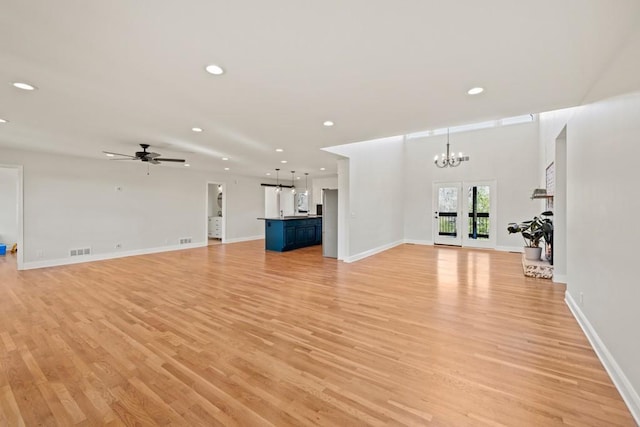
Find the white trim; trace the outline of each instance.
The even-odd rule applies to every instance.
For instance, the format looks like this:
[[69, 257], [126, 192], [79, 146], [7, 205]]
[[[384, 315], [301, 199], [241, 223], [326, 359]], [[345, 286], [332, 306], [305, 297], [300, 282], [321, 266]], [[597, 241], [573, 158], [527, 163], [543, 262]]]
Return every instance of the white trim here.
[[344, 262], [351, 263], [371, 256], [387, 250], [405, 243], [404, 240], [398, 240], [398, 241], [365, 251], [355, 255], [351, 256], [345, 258]]
[[405, 239], [404, 238], [403, 243], [407, 244], [422, 245], [434, 246], [434, 242], [431, 240], [423, 240], [409, 239]]
[[249, 241], [265, 239], [265, 235], [259, 235], [255, 236], [242, 237], [238, 238], [228, 239], [221, 243], [227, 244], [232, 243], [236, 243]]
[[[498, 200], [497, 179], [489, 179], [485, 180], [463, 181], [461, 195], [465, 194], [465, 190], [472, 186], [489, 186], [490, 209], [489, 216], [490, 226], [490, 230], [497, 230], [497, 212]], [[497, 238], [495, 232], [490, 232], [490, 239], [473, 239], [469, 238], [469, 230], [468, 221], [461, 220], [462, 247], [474, 248], [495, 249], [497, 245]], [[461, 213], [461, 219], [468, 217], [469, 211], [469, 202], [468, 197], [461, 197], [462, 208]]]
[[565, 291], [565, 301], [570, 310], [585, 334], [596, 354], [602, 363], [614, 384], [621, 395], [636, 422], [640, 425], [640, 397], [634, 388], [597, 333], [568, 291]]
[[221, 186], [222, 194], [222, 207], [221, 211], [222, 215], [222, 229], [221, 242], [226, 243], [226, 202], [227, 192], [226, 183], [222, 181], [218, 182], [211, 181], [207, 181], [206, 185], [205, 198], [205, 241], [208, 241], [208, 214], [209, 192], [209, 186], [212, 185]]
[[[441, 244], [462, 247], [463, 238], [462, 219], [462, 191], [463, 185], [462, 181], [447, 181], [443, 182], [435, 181], [432, 184], [432, 211], [434, 214], [432, 221], [432, 236], [434, 244]], [[457, 201], [455, 223], [456, 221], [456, 230], [459, 231], [455, 236], [441, 236], [439, 233], [439, 189], [443, 187], [457, 189]]]
[[524, 251], [524, 247], [522, 246], [515, 247], [503, 246], [498, 246], [495, 248], [497, 251], [508, 252], [523, 253]]
[[554, 273], [552, 280], [555, 283], [567, 284], [567, 276], [565, 275], [559, 275]]
[[23, 269], [26, 270], [75, 264], [107, 260], [132, 256], [144, 255], [165, 252], [205, 247], [207, 246], [207, 242], [202, 243], [195, 243], [180, 245], [165, 246], [152, 248], [118, 252], [77, 257], [40, 261], [36, 261], [28, 262], [23, 264]]
[[[0, 164], [0, 168], [17, 169], [17, 210], [18, 226], [17, 245], [18, 249], [17, 256], [17, 270], [24, 270], [24, 226], [24, 188], [23, 165], [18, 165]], [[7, 248], [9, 251], [11, 248]]]

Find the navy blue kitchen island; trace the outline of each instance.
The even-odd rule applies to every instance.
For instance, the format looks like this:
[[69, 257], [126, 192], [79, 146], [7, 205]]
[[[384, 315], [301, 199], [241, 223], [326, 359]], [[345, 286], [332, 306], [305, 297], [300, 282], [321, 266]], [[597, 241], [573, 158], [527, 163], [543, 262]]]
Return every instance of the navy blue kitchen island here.
[[258, 218], [265, 220], [265, 249], [267, 250], [283, 252], [308, 246], [322, 244], [322, 216], [297, 216], [295, 217], [273, 218]]

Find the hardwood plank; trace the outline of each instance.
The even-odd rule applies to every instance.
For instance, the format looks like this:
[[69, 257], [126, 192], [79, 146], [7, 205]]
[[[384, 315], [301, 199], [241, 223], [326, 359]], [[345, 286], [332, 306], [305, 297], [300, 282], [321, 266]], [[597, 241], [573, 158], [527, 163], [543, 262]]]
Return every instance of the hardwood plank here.
[[265, 252], [262, 241], [256, 241], [31, 271], [17, 272], [11, 255], [0, 261], [0, 424], [13, 425], [293, 425], [494, 425], [527, 425], [634, 426], [628, 410], [564, 302], [565, 286], [521, 275], [520, 255], [493, 251], [404, 245], [349, 265], [322, 257], [320, 246], [283, 253]]

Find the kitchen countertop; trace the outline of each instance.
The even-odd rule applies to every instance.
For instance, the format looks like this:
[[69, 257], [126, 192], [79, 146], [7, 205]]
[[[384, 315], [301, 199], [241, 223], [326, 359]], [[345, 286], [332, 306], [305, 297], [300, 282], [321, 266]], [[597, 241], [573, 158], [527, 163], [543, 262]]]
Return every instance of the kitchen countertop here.
[[320, 215], [309, 215], [307, 216], [287, 216], [280, 218], [282, 217], [271, 217], [267, 218], [263, 217], [256, 218], [259, 220], [278, 220], [282, 221], [297, 220], [311, 219], [318, 218], [322, 218], [322, 216]]

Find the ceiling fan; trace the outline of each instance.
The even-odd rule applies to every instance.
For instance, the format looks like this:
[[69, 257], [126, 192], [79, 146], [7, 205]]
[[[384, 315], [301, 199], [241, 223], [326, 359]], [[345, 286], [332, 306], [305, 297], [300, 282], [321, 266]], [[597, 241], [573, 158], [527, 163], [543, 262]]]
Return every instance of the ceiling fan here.
[[143, 150], [144, 151], [137, 151], [133, 156], [125, 154], [104, 151], [102, 152], [110, 156], [120, 156], [123, 158], [113, 158], [109, 160], [138, 160], [143, 162], [147, 162], [153, 164], [159, 164], [162, 162], [173, 162], [184, 163], [185, 161], [184, 159], [162, 158], [159, 153], [149, 152], [146, 150], [151, 146], [148, 144], [140, 144]]

